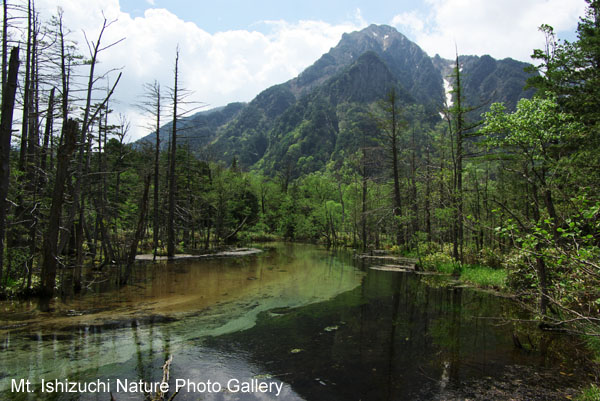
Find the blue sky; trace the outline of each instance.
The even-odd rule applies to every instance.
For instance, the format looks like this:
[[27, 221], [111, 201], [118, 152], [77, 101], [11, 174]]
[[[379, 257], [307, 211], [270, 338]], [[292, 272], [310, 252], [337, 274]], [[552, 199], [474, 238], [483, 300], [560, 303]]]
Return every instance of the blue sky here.
[[65, 24], [72, 32], [71, 38], [79, 42], [83, 54], [87, 52], [82, 32], [91, 38], [97, 33], [102, 23], [102, 15], [115, 22], [106, 30], [105, 43], [126, 39], [100, 55], [102, 69], [120, 68], [124, 75], [115, 93], [114, 109], [131, 119], [130, 141], [149, 133], [146, 123], [150, 120], [136, 106], [143, 91], [143, 84], [157, 80], [165, 88], [171, 85], [175, 47], [181, 48], [180, 62], [181, 84], [194, 92], [194, 99], [204, 102], [208, 108], [222, 106], [233, 101], [249, 101], [267, 87], [292, 79], [339, 42], [343, 33], [362, 29], [373, 23], [391, 25], [420, 46], [431, 56], [438, 54], [446, 58], [453, 58], [456, 45], [460, 54], [489, 55], [499, 59], [509, 57], [529, 62], [533, 49], [544, 47], [544, 37], [537, 28], [544, 23], [554, 26], [561, 37], [573, 39], [578, 19], [585, 10], [585, 0], [386, 0], [374, 1], [352, 0], [257, 0], [251, 1], [129, 0], [43, 0], [36, 0], [36, 7], [46, 15], [54, 14], [57, 7], [63, 8]]
[[267, 20], [284, 20], [290, 22], [296, 22], [300, 20], [321, 20], [334, 24], [342, 23], [355, 18], [358, 9], [364, 19], [370, 23], [382, 23], [389, 24], [394, 15], [407, 11], [416, 10], [426, 10], [425, 3], [417, 1], [380, 0], [376, 1], [336, 0], [306, 0], [302, 1], [280, 0], [248, 1], [231, 0], [221, 1], [157, 0], [150, 2], [143, 0], [120, 0], [122, 10], [130, 13], [134, 16], [142, 16], [145, 9], [153, 7], [165, 8], [177, 15], [194, 22], [203, 29], [211, 33], [228, 30], [257, 30], [267, 33], [269, 26], [261, 22]]
[[[168, 0], [120, 0], [121, 10], [130, 14], [134, 17], [142, 17], [147, 8], [164, 8], [188, 21], [192, 21], [204, 30], [211, 33], [233, 30], [255, 30], [268, 34], [270, 26], [263, 21], [276, 20], [284, 20], [288, 22], [297, 22], [301, 20], [319, 20], [334, 24], [339, 24], [356, 18], [357, 14], [369, 24], [391, 24], [395, 16], [404, 13], [415, 13], [422, 16], [427, 16], [435, 6], [435, 2], [419, 1], [381, 0], [377, 1], [339, 0], [306, 0], [302, 1], [280, 0], [241, 1], [237, 0], [211, 1]], [[571, 40], [575, 39], [576, 24], [559, 24], [557, 31], [560, 38]], [[516, 12], [509, 1], [494, 0], [509, 13]], [[582, 9], [584, 0], [562, 0], [571, 4], [570, 9]], [[521, 4], [527, 9], [527, 3], [534, 4], [533, 0], [522, 0]], [[552, 1], [546, 1], [548, 9], [553, 10]], [[563, 9], [554, 10], [560, 14]], [[468, 13], [468, 3], [464, 9]]]

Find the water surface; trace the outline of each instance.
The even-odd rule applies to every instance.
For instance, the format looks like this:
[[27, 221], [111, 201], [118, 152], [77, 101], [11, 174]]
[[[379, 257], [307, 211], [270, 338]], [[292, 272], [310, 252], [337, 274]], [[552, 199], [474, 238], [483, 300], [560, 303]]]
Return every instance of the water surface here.
[[[223, 384], [233, 378], [243, 381], [256, 380], [275, 383], [283, 388], [278, 398], [274, 393], [232, 393], [225, 390], [214, 393], [180, 393], [175, 400], [264, 400], [268, 399], [301, 400], [524, 399], [561, 399], [576, 392], [587, 376], [584, 353], [575, 338], [540, 333], [533, 326], [508, 320], [529, 317], [514, 302], [484, 292], [448, 286], [446, 278], [372, 270], [355, 266], [349, 252], [334, 253], [309, 245], [281, 244], [260, 255], [242, 258], [137, 266], [133, 285], [117, 291], [100, 276], [83, 296], [63, 298], [50, 314], [38, 314], [31, 304], [1, 304], [0, 399], [110, 400], [108, 393], [41, 394], [38, 387], [42, 378], [84, 382], [112, 380], [114, 393], [116, 379], [160, 381], [162, 364], [168, 355], [174, 356], [170, 377]], [[10, 393], [11, 379], [30, 379], [36, 393]], [[116, 400], [143, 400], [140, 393], [115, 393]], [[521, 348], [515, 346], [515, 337], [523, 344]]]

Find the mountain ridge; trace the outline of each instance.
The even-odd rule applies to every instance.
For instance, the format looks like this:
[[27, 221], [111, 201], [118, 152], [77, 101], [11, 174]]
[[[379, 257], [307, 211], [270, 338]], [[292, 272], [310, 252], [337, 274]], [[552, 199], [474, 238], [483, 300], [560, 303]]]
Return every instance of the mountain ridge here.
[[[385, 25], [371, 25], [363, 30], [343, 34], [340, 42], [294, 78], [263, 90], [248, 103], [231, 103], [212, 113], [208, 111], [186, 118], [187, 140], [192, 150], [204, 149], [216, 159], [229, 163], [236, 157], [242, 167], [259, 169], [271, 174], [289, 164], [297, 165], [299, 173], [321, 169], [334, 155], [340, 130], [339, 124], [347, 118], [347, 110], [362, 110], [383, 97], [393, 87], [404, 104], [421, 105], [430, 119], [437, 117], [446, 97], [444, 81], [451, 81], [450, 75], [454, 67], [454, 61], [428, 55], [416, 44], [392, 27]], [[511, 59], [495, 60], [490, 55], [478, 56], [458, 56], [463, 76], [463, 92], [470, 105], [479, 107], [477, 113], [481, 113], [494, 101], [504, 101], [509, 109], [513, 109], [520, 97], [532, 97], [533, 91], [522, 90], [529, 75], [523, 70], [528, 64]], [[155, 141], [155, 132], [137, 142]], [[167, 130], [161, 127], [161, 137], [167, 134]], [[356, 149], [348, 148], [346, 154]]]

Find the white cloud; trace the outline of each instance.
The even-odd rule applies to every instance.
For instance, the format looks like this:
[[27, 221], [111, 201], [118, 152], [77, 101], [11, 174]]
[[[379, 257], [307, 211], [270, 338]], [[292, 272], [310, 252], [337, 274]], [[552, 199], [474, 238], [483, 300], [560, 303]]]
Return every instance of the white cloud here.
[[391, 23], [393, 26], [402, 27], [404, 31], [403, 33], [408, 34], [412, 33], [417, 34], [421, 33], [425, 28], [425, 22], [423, 18], [419, 16], [417, 12], [413, 10], [413, 11], [401, 13], [393, 17]]
[[[36, 6], [44, 18], [54, 14], [58, 5], [64, 10], [65, 23], [87, 53], [81, 32], [84, 28], [89, 39], [95, 38], [102, 23], [102, 11], [109, 20], [118, 19], [107, 31], [103, 43], [109, 43], [125, 37], [125, 41], [101, 54], [101, 69], [123, 67], [123, 76], [115, 94], [113, 105], [116, 111], [126, 114], [132, 121], [131, 141], [147, 134], [148, 130], [142, 127], [147, 119], [133, 106], [143, 92], [143, 84], [158, 80], [164, 90], [172, 85], [175, 48], [180, 45], [180, 76], [182, 85], [195, 93], [193, 99], [206, 103], [210, 107], [221, 106], [233, 101], [248, 101], [266, 88], [294, 77], [337, 43], [343, 33], [361, 29], [367, 25], [360, 9], [356, 9], [348, 22], [335, 25], [320, 21], [261, 21], [260, 27], [268, 27], [267, 32], [240, 30], [210, 33], [165, 9], [153, 8], [146, 10], [143, 16], [134, 18], [120, 9], [119, 0], [86, 0], [85, 5], [79, 0], [36, 0]], [[494, 2], [487, 0], [425, 0], [430, 11], [426, 14], [416, 11], [410, 11], [394, 16], [391, 23], [418, 43], [431, 55], [438, 53], [447, 58], [453, 58], [455, 42], [461, 54], [490, 54], [496, 58], [511, 57], [527, 61], [533, 49], [543, 46], [543, 37], [536, 29], [542, 23], [553, 25], [557, 30], [574, 29], [578, 16], [584, 14], [585, 0], [505, 0]], [[166, 113], [163, 122], [170, 118]]]
[[[88, 38], [95, 39], [102, 22], [102, 10], [108, 19], [118, 19], [106, 32], [103, 43], [108, 44], [125, 36], [126, 40], [101, 54], [101, 68], [123, 67], [123, 76], [115, 94], [116, 110], [127, 115], [132, 121], [132, 131], [129, 139], [134, 140], [148, 133], [147, 129], [142, 128], [146, 120], [134, 106], [143, 91], [143, 84], [158, 79], [163, 89], [172, 86], [175, 48], [180, 45], [180, 85], [194, 92], [193, 99], [206, 103], [210, 107], [220, 106], [234, 101], [248, 101], [265, 88], [292, 78], [315, 61], [339, 41], [343, 33], [359, 29], [367, 25], [357, 9], [356, 21], [335, 25], [320, 21], [301, 21], [294, 23], [283, 21], [264, 21], [270, 33], [242, 30], [219, 32], [210, 34], [191, 22], [187, 22], [165, 9], [152, 8], [145, 11], [143, 17], [132, 18], [129, 14], [121, 12], [118, 0], [88, 0], [84, 8], [79, 0], [38, 0], [37, 6], [45, 16], [54, 11], [59, 3], [64, 12], [65, 23], [73, 32], [74, 36], [82, 45], [81, 29], [85, 29]], [[169, 117], [165, 114], [163, 118], [166, 122]]]
[[545, 42], [543, 36], [537, 29], [543, 23], [553, 26], [556, 31], [567, 30], [574, 30], [579, 16], [584, 14], [585, 0], [506, 0], [500, 1], [478, 0], [426, 0], [429, 10], [428, 15], [413, 11], [394, 16], [390, 23], [414, 40], [430, 55], [438, 54], [446, 58], [453, 58], [455, 53], [455, 43], [460, 54], [474, 54], [478, 55], [489, 54], [497, 58], [510, 57], [529, 62], [534, 48], [541, 48]]
[[359, 25], [360, 26], [367, 26], [368, 24], [366, 20], [364, 18], [360, 9], [361, 8], [356, 8], [354, 17], [357, 22]]

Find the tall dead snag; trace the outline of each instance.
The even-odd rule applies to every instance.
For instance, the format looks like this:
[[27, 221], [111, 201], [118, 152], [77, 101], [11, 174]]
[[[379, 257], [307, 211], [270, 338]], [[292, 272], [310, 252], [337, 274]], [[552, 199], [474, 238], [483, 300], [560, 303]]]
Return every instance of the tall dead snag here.
[[378, 122], [379, 127], [383, 132], [387, 140], [390, 153], [390, 157], [392, 166], [392, 172], [394, 188], [393, 201], [393, 212], [396, 222], [396, 245], [404, 243], [403, 226], [401, 222], [402, 212], [402, 203], [399, 172], [400, 167], [399, 154], [401, 145], [400, 140], [400, 131], [402, 122], [401, 117], [400, 100], [395, 90], [391, 89], [388, 93], [384, 101], [380, 102], [380, 109], [383, 113], [382, 117]]
[[[96, 42], [92, 42], [86, 39], [90, 55], [89, 63], [90, 67], [88, 78], [87, 93], [81, 132], [80, 143], [80, 147], [78, 152], [76, 176], [77, 177], [73, 193], [73, 197], [74, 201], [72, 214], [73, 220], [69, 220], [76, 224], [68, 227], [75, 227], [75, 232], [76, 256], [75, 267], [74, 288], [75, 292], [79, 292], [81, 285], [81, 270], [83, 262], [83, 246], [85, 218], [85, 197], [87, 186], [87, 182], [83, 179], [89, 171], [90, 130], [93, 123], [102, 106], [108, 101], [108, 98], [92, 113], [92, 95], [96, 81], [95, 70], [100, 52], [119, 43], [122, 39], [110, 44], [105, 47], [101, 47], [101, 41], [105, 31], [115, 20], [110, 22], [105, 18]], [[76, 223], [74, 219], [76, 213], [78, 215]]]
[[39, 62], [39, 41], [38, 36], [40, 29], [39, 21], [37, 16], [34, 11], [32, 18], [32, 39], [30, 75], [29, 117], [27, 141], [27, 149], [25, 179], [25, 191], [28, 201], [23, 203], [24, 212], [27, 217], [23, 219], [25, 231], [28, 231], [29, 254], [25, 262], [25, 266], [27, 273], [27, 289], [31, 289], [32, 275], [35, 255], [38, 255], [38, 240], [37, 235], [38, 229], [40, 205], [39, 195], [43, 191], [42, 187], [43, 181], [39, 178], [44, 171], [40, 169], [40, 124], [39, 119], [40, 111], [39, 106], [40, 102], [39, 95], [40, 91]]
[[454, 81], [451, 93], [453, 94], [453, 103], [451, 107], [444, 111], [448, 124], [451, 141], [451, 147], [453, 167], [453, 178], [451, 195], [451, 201], [453, 208], [452, 239], [453, 239], [453, 257], [458, 261], [463, 262], [464, 227], [464, 213], [463, 170], [463, 162], [467, 155], [465, 151], [468, 139], [473, 137], [471, 130], [480, 125], [480, 122], [471, 122], [467, 120], [468, 113], [476, 109], [476, 107], [467, 107], [461, 81], [461, 71], [458, 53], [457, 51], [454, 71], [451, 77]]
[[154, 212], [153, 221], [153, 258], [156, 259], [157, 253], [159, 233], [160, 216], [159, 213], [159, 173], [160, 151], [160, 98], [160, 85], [155, 81], [154, 87], [156, 91], [156, 135], [154, 169], [154, 193], [153, 208]]
[[108, 204], [107, 191], [108, 186], [106, 178], [106, 159], [107, 139], [109, 128], [108, 119], [109, 109], [108, 103], [104, 105], [105, 111], [103, 115], [100, 116], [99, 121], [98, 150], [98, 173], [101, 177], [100, 187], [100, 195], [94, 198], [94, 203], [96, 210], [96, 223], [100, 232], [102, 250], [104, 255], [104, 258], [100, 266], [115, 263], [116, 259], [113, 249], [111, 239], [105, 223], [105, 220], [108, 215], [106, 205]]
[[176, 157], [177, 143], [176, 145], [177, 129], [177, 118], [178, 114], [177, 110], [178, 102], [178, 71], [179, 49], [177, 47], [175, 62], [173, 97], [173, 115], [172, 134], [170, 146], [169, 188], [168, 189], [169, 208], [168, 213], [167, 229], [168, 233], [167, 246], [167, 253], [168, 257], [173, 257], [175, 253], [175, 227], [174, 227], [176, 200]]
[[25, 165], [27, 146], [27, 142], [29, 127], [29, 118], [31, 98], [30, 88], [31, 74], [32, 39], [33, 33], [33, 12], [31, 0], [28, 0], [28, 23], [27, 46], [25, 72], [25, 76], [23, 96], [23, 113], [21, 133], [20, 149], [19, 162], [18, 166], [21, 171], [25, 171]]
[[365, 145], [364, 140], [365, 135], [363, 133], [363, 146], [361, 150], [362, 155], [361, 159], [362, 191], [361, 203], [362, 207], [361, 211], [362, 243], [362, 251], [365, 252], [367, 251], [367, 244], [368, 240], [367, 231], [367, 204], [368, 188], [367, 165], [367, 158]]
[[[54, 104], [55, 88], [53, 87], [50, 92], [47, 111], [46, 116], [46, 122], [43, 140], [43, 145], [41, 151], [40, 169], [43, 174], [45, 174], [47, 170], [46, 169], [48, 163], [47, 158], [49, 151], [52, 152], [50, 148], [50, 141], [52, 137], [52, 133], [54, 117]], [[47, 181], [47, 177], [44, 177], [44, 181]]]
[[152, 220], [153, 232], [153, 253], [155, 261], [157, 255], [160, 230], [160, 193], [159, 189], [160, 179], [160, 142], [161, 106], [161, 91], [159, 82], [155, 80], [153, 83], [148, 83], [144, 84], [144, 99], [137, 107], [143, 112], [153, 117], [154, 122], [148, 127], [155, 132], [154, 154], [153, 207], [153, 216]]
[[[69, 212], [66, 226], [70, 231], [75, 227], [75, 223], [77, 218], [79, 227], [82, 227], [84, 215], [84, 203], [82, 194], [87, 183], [84, 180], [84, 170], [86, 165], [85, 158], [88, 147], [88, 137], [90, 129], [97, 116], [109, 99], [118, 83], [122, 74], [120, 73], [104, 101], [96, 107], [92, 107], [92, 97], [95, 87], [96, 82], [103, 77], [98, 77], [95, 73], [95, 69], [97, 65], [99, 56], [101, 52], [121, 42], [124, 38], [118, 40], [103, 47], [101, 45], [104, 32], [117, 20], [108, 21], [105, 17], [96, 42], [88, 40], [84, 32], [90, 56], [90, 58], [87, 62], [89, 66], [88, 82], [86, 88], [86, 98], [79, 141], [79, 148], [77, 156], [76, 178], [72, 193], [73, 202]], [[66, 231], [60, 242], [59, 249], [62, 252], [74, 233]], [[83, 246], [82, 240], [83, 236], [79, 236], [75, 235], [76, 243], [76, 255], [81, 255]], [[64, 112], [68, 112], [65, 108]]]
[[455, 83], [453, 91], [455, 101], [451, 111], [454, 116], [456, 141], [455, 154], [453, 192], [454, 211], [453, 228], [453, 257], [462, 262], [463, 258], [463, 238], [464, 234], [463, 211], [463, 192], [462, 188], [463, 168], [463, 154], [464, 118], [465, 110], [463, 106], [463, 100], [461, 82], [461, 74], [458, 53], [456, 56], [456, 65], [454, 73]]
[[17, 84], [17, 76], [19, 64], [19, 47], [14, 47], [11, 52], [6, 84], [2, 89], [2, 101], [0, 123], [0, 288], [2, 285], [2, 281], [4, 246], [4, 238], [6, 227], [6, 198], [8, 194], [9, 185], [10, 163], [10, 148], [12, 129], [13, 113], [14, 109]]
[[40, 298], [39, 308], [43, 311], [49, 311], [49, 302], [53, 295], [54, 291], [57, 266], [57, 260], [58, 254], [57, 249], [62, 207], [63, 206], [65, 185], [68, 175], [68, 170], [70, 162], [70, 158], [76, 147], [78, 132], [78, 123], [70, 118], [65, 124], [63, 129], [64, 137], [61, 145], [58, 150], [57, 159], [57, 168], [56, 175], [47, 227], [44, 237], [42, 255], [43, 259], [41, 275]]
[[7, 80], [7, 76], [8, 60], [7, 58], [8, 52], [8, 5], [7, 0], [3, 0], [3, 13], [2, 36], [2, 51], [1, 74], [1, 82], [2, 88]]

